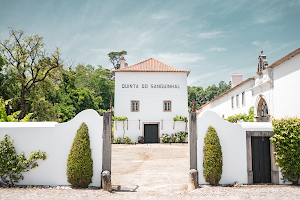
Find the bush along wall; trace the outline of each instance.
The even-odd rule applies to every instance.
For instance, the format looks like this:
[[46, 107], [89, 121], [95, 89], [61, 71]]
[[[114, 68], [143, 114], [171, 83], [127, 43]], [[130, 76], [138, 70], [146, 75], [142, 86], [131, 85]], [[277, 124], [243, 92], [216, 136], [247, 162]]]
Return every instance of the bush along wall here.
[[166, 134], [163, 133], [161, 138], [159, 139], [164, 143], [181, 143], [185, 142], [185, 140], [188, 135], [188, 133], [186, 132], [180, 131], [180, 132], [173, 134], [170, 135]]
[[68, 158], [67, 165], [67, 177], [68, 181], [73, 187], [78, 188], [87, 188], [90, 183], [92, 182], [93, 170], [93, 161], [91, 155], [90, 142], [87, 125], [83, 122], [78, 130], [73, 142]]
[[8, 186], [10, 187], [15, 185], [20, 179], [23, 180], [24, 178], [22, 174], [22, 172], [26, 172], [38, 166], [37, 160], [40, 159], [45, 160], [47, 157], [44, 151], [31, 152], [30, 156], [27, 160], [23, 151], [21, 155], [17, 155], [15, 149], [13, 145], [13, 140], [9, 140], [9, 136], [6, 134], [4, 134], [4, 139], [0, 141], [0, 185]]
[[276, 161], [276, 165], [280, 167], [284, 182], [285, 181], [289, 181], [296, 185], [299, 184], [300, 178], [300, 118], [293, 117], [295, 118], [290, 118], [274, 119], [272, 120], [273, 130], [275, 134], [271, 139], [272, 144], [276, 147], [275, 155]]
[[207, 182], [214, 186], [218, 185], [219, 182], [221, 178], [222, 172], [222, 168], [223, 164], [222, 159], [222, 153], [219, 138], [215, 129], [211, 126], [207, 130], [206, 135], [204, 141], [205, 145], [203, 150], [204, 154], [203, 165], [204, 170], [203, 173], [206, 183]]

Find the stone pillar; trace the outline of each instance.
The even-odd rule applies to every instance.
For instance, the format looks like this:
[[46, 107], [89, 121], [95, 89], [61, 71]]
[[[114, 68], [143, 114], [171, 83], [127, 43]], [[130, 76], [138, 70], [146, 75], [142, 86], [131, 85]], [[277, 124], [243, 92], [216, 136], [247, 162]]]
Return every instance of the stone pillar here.
[[196, 169], [197, 171], [197, 121], [196, 112], [190, 112], [189, 115], [189, 129], [188, 138], [189, 152], [189, 156], [190, 170], [192, 169]]
[[[111, 191], [111, 175], [110, 176], [111, 170], [111, 112], [104, 112], [103, 115], [103, 133], [102, 137], [103, 141], [102, 158], [102, 172], [101, 176], [102, 182], [102, 187], [104, 190], [104, 186], [106, 191]], [[110, 187], [110, 188], [106, 188], [108, 187]]]
[[110, 192], [112, 191], [111, 180], [111, 176], [110, 172], [106, 170], [107, 171], [104, 171], [101, 173], [102, 185], [103, 190], [106, 191]]
[[189, 133], [188, 137], [189, 153], [189, 161], [190, 167], [188, 185], [188, 190], [190, 191], [196, 189], [198, 186], [198, 181], [197, 162], [197, 119], [196, 112], [190, 112], [189, 115]]
[[197, 170], [193, 169], [192, 168], [189, 172], [188, 188], [188, 192], [189, 191], [196, 189], [198, 186], [198, 174]]

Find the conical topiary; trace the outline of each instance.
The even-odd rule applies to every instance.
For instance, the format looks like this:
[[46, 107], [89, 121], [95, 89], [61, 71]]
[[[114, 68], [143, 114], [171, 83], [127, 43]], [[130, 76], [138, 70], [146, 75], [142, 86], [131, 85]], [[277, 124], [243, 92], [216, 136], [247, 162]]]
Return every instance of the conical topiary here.
[[206, 135], [204, 141], [205, 145], [203, 150], [204, 154], [203, 167], [204, 169], [203, 174], [206, 182], [210, 183], [212, 185], [217, 186], [221, 178], [222, 172], [222, 164], [223, 166], [222, 159], [222, 153], [219, 138], [215, 129], [211, 126], [207, 130]]
[[90, 183], [92, 182], [93, 170], [93, 161], [91, 157], [90, 141], [88, 132], [88, 128], [86, 124], [84, 123], [83, 122], [78, 130], [73, 142], [68, 158], [67, 167], [67, 175], [68, 181], [73, 187], [80, 188], [87, 188]]

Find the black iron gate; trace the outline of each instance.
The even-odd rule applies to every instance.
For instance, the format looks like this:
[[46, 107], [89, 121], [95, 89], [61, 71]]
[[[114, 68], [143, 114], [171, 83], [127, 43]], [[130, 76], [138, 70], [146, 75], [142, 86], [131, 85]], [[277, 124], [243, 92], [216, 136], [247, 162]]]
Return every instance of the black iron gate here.
[[157, 143], [159, 142], [158, 133], [158, 124], [144, 124], [144, 142], [147, 143]]
[[269, 137], [251, 137], [252, 160], [253, 179], [253, 183], [271, 183], [271, 167], [270, 146], [270, 142]]

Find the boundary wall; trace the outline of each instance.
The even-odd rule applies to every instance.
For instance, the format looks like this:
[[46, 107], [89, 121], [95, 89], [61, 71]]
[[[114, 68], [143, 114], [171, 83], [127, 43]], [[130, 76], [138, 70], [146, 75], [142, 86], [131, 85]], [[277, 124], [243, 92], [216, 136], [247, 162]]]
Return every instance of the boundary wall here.
[[48, 185], [52, 186], [63, 185], [70, 185], [67, 181], [67, 161], [71, 148], [74, 139], [78, 129], [83, 122], [87, 123], [90, 139], [90, 147], [92, 151], [93, 167], [93, 174], [91, 186], [101, 186], [102, 158], [102, 148], [103, 144], [102, 140], [103, 126], [103, 119], [95, 110], [84, 110], [78, 114], [71, 120], [65, 123], [49, 122], [0, 122], [0, 140], [3, 140], [4, 133], [6, 133], [14, 140], [13, 144], [17, 154], [21, 154], [23, 150], [27, 159], [30, 155], [31, 151], [36, 151], [40, 150], [46, 152], [47, 160], [36, 160], [39, 166], [27, 172], [23, 173], [24, 179], [19, 181], [18, 185]]
[[[196, 122], [195, 132], [197, 141], [195, 145], [197, 147], [189, 147], [190, 149], [194, 148], [197, 154], [190, 159], [190, 164], [197, 167], [198, 175], [198, 184], [208, 184], [203, 175], [203, 157], [204, 139], [209, 126], [214, 127], [219, 137], [222, 150], [223, 162], [223, 172], [219, 184], [231, 184], [238, 180], [239, 183], [246, 184], [253, 184], [253, 175], [252, 178], [252, 183], [251, 183], [252, 167], [252, 157], [250, 156], [251, 160], [249, 160], [249, 143], [247, 146], [247, 134], [255, 132], [259, 132], [263, 133], [267, 132], [269, 133], [273, 131], [271, 122], [252, 122], [234, 123], [230, 123], [224, 120], [216, 113], [208, 110], [201, 113], [194, 121], [190, 120], [189, 122]], [[273, 161], [275, 159], [273, 151], [276, 149], [271, 147], [271, 153], [272, 165], [272, 170], [275, 170], [274, 175], [278, 175], [272, 179], [272, 183], [279, 184], [284, 184], [280, 171]], [[193, 164], [193, 160], [197, 160], [197, 165]], [[250, 146], [250, 153], [251, 151], [251, 144]], [[194, 113], [190, 113], [191, 116]], [[190, 134], [193, 134], [192, 130]]]

